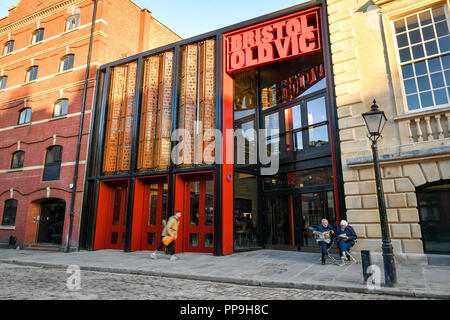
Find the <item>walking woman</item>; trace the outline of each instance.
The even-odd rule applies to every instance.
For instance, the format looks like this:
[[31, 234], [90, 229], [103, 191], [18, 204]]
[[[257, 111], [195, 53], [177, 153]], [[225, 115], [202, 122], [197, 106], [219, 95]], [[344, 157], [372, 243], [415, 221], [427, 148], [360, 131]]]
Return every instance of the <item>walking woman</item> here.
[[156, 259], [158, 251], [164, 247], [164, 244], [162, 240], [164, 236], [173, 236], [174, 240], [170, 242], [167, 246], [168, 251], [171, 256], [170, 260], [175, 260], [179, 259], [175, 256], [175, 241], [177, 238], [177, 232], [178, 230], [181, 213], [180, 211], [176, 211], [175, 215], [169, 218], [169, 219], [161, 234], [161, 241], [157, 248], [156, 249], [151, 255], [151, 259]]

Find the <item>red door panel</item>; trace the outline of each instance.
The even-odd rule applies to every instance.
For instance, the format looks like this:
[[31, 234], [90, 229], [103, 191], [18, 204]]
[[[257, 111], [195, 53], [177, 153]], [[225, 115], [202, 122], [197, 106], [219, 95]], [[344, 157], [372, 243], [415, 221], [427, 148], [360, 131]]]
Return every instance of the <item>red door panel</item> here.
[[191, 177], [185, 182], [184, 217], [182, 218], [184, 225], [183, 232], [184, 242], [183, 251], [188, 252], [200, 252], [213, 253], [214, 222], [213, 220], [214, 214], [214, 180], [212, 176], [205, 176]]
[[160, 241], [162, 231], [164, 227], [162, 223], [163, 220], [167, 219], [167, 204], [168, 188], [167, 179], [152, 181], [146, 183], [144, 193], [143, 218], [142, 225], [141, 246], [141, 250], [155, 250]]
[[104, 205], [108, 205], [108, 216], [106, 222], [107, 226], [106, 226], [105, 249], [124, 249], [126, 222], [127, 184], [120, 184], [118, 185], [111, 185], [110, 187], [108, 199], [109, 201]]

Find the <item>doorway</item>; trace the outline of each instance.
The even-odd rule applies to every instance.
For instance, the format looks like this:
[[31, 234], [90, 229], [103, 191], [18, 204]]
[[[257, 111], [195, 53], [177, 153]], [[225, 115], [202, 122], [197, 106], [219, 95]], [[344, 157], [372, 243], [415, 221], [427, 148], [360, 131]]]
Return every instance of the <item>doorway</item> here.
[[301, 250], [308, 250], [310, 248], [319, 248], [317, 243], [313, 237], [311, 229], [318, 227], [321, 223], [321, 219], [325, 218], [330, 222], [328, 223], [336, 229], [338, 225], [337, 224], [335, 205], [334, 194], [334, 190], [327, 190], [323, 191], [296, 194], [294, 198], [295, 206], [298, 212], [299, 219], [298, 230], [298, 242], [301, 246]]
[[97, 212], [97, 217], [94, 250], [107, 249], [124, 249], [126, 225], [126, 216], [128, 185], [128, 180], [114, 180], [112, 181], [103, 181], [100, 183], [99, 194], [99, 198]]
[[214, 235], [214, 213], [215, 209], [214, 196], [214, 176], [212, 173], [201, 175], [190, 175], [183, 177], [184, 182], [184, 210], [182, 219], [183, 225], [183, 252], [196, 252], [213, 253]]
[[297, 220], [293, 208], [293, 194], [268, 193], [264, 195], [265, 217], [263, 221], [264, 228], [265, 248], [267, 249], [290, 250], [296, 250], [295, 241], [295, 220]]
[[38, 224], [38, 229], [36, 243], [42, 243], [58, 245], [62, 244], [63, 231], [64, 227], [65, 211], [65, 201], [61, 200], [52, 200], [47, 202], [41, 203]]
[[417, 190], [417, 195], [423, 244], [425, 253], [444, 254], [450, 254], [450, 215], [448, 209], [450, 206], [450, 182], [446, 180], [445, 182], [421, 188]]
[[146, 179], [143, 193], [142, 224], [142, 230], [140, 250], [155, 250], [160, 240], [162, 231], [167, 220], [168, 210], [167, 202], [168, 192], [167, 176], [163, 178], [147, 180]]

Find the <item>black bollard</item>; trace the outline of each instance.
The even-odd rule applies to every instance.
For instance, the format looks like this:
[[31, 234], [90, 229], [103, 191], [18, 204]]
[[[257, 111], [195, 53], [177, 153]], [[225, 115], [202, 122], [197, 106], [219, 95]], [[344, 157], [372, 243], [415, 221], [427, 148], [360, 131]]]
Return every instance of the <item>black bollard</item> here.
[[368, 279], [371, 275], [371, 273], [367, 273], [367, 270], [371, 263], [370, 251], [366, 250], [362, 250], [361, 253], [362, 264], [363, 272], [363, 276], [364, 282], [367, 282]]

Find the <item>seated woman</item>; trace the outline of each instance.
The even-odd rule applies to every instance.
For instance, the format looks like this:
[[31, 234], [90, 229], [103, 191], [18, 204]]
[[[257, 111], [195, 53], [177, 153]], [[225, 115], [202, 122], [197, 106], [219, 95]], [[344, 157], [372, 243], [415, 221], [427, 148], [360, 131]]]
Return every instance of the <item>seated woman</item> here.
[[[346, 220], [341, 220], [340, 225], [336, 231], [337, 243], [340, 250], [341, 262], [341, 264], [344, 264], [346, 256], [347, 256], [347, 252], [355, 243], [356, 238], [357, 240], [357, 236], [354, 230], [348, 223]], [[349, 255], [348, 258], [350, 259]]]
[[[333, 227], [329, 224], [327, 219], [322, 219], [321, 224], [315, 229], [313, 233], [330, 231], [332, 236], [333, 235], [335, 231]], [[328, 250], [331, 245], [332, 245], [332, 241], [331, 240], [328, 244], [324, 241], [320, 241], [320, 244], [322, 248], [322, 264], [325, 265], [325, 260], [328, 255]]]

